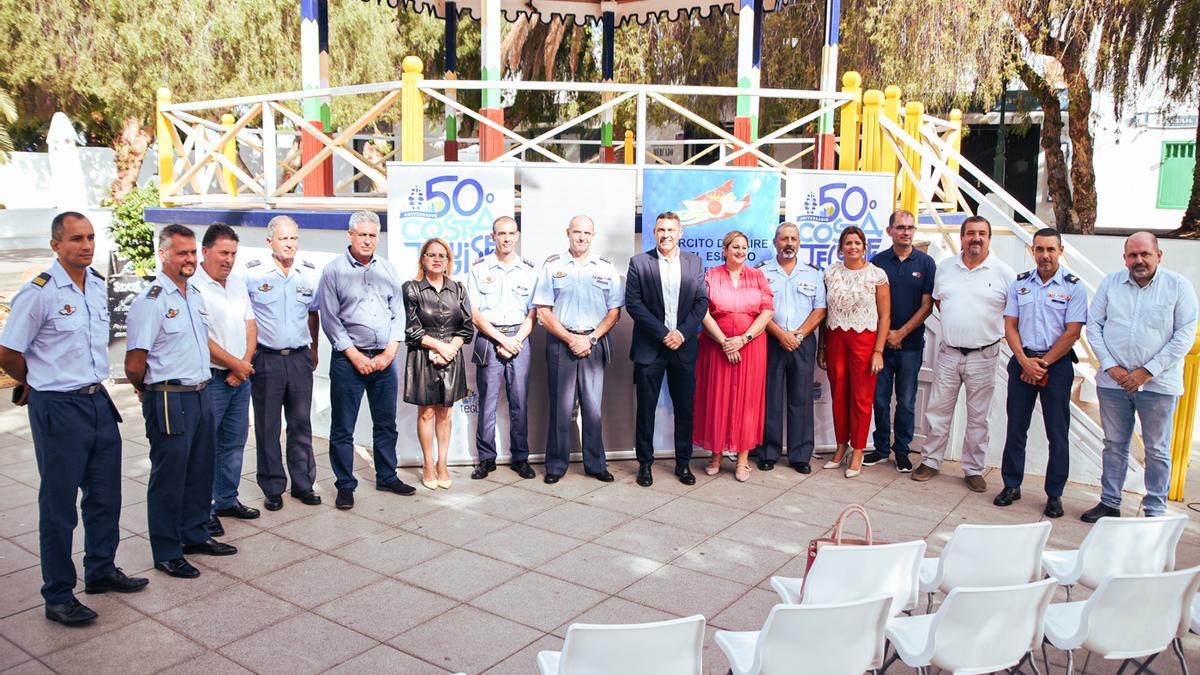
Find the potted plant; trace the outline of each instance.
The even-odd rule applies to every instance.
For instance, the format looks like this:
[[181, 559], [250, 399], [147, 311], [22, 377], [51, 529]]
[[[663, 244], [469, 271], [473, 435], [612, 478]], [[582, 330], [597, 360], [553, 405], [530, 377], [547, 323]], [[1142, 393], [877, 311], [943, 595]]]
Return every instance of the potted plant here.
[[154, 278], [155, 261], [154, 228], [144, 220], [144, 208], [156, 206], [160, 203], [158, 187], [154, 184], [143, 187], [136, 187], [119, 200], [112, 202], [112, 217], [108, 230], [115, 247], [110, 259], [110, 271], [107, 281], [108, 310], [110, 314], [110, 340], [125, 338], [126, 332], [126, 317], [132, 301]]

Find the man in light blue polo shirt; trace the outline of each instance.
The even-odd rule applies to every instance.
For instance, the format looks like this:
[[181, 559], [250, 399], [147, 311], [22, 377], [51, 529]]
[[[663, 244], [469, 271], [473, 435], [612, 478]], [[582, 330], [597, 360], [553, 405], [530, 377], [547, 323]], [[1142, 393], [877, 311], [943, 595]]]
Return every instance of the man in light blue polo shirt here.
[[1126, 240], [1123, 257], [1127, 269], [1107, 275], [1098, 288], [1091, 309], [1086, 333], [1101, 367], [1096, 379], [1102, 425], [1105, 436], [1103, 456], [1102, 495], [1100, 503], [1080, 516], [1084, 522], [1094, 522], [1103, 517], [1119, 517], [1135, 414], [1140, 421], [1145, 455], [1145, 496], [1141, 505], [1146, 516], [1164, 515], [1171, 470], [1171, 441], [1175, 408], [1183, 390], [1183, 361], [1195, 339], [1198, 319], [1197, 296], [1192, 283], [1184, 276], [1159, 266], [1163, 255], [1153, 234], [1139, 231]]

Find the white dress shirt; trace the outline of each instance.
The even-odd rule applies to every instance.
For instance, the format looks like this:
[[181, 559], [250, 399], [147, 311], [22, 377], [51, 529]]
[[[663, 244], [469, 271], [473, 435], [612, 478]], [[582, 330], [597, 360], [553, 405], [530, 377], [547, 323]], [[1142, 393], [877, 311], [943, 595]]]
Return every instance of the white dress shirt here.
[[[247, 288], [243, 278], [236, 274], [230, 274], [224, 285], [211, 278], [201, 265], [197, 265], [195, 276], [191, 283], [198, 289], [205, 302], [209, 317], [208, 337], [224, 350], [235, 357], [241, 359], [245, 357], [247, 350], [247, 338], [246, 321], [254, 319]], [[211, 368], [226, 369], [213, 360], [211, 364]]]
[[667, 257], [659, 250], [658, 255], [658, 260], [664, 303], [664, 322], [669, 331], [677, 330], [678, 307], [681, 283], [681, 274], [680, 251], [676, 248], [671, 257]]
[[1004, 313], [1009, 288], [1015, 280], [1015, 271], [991, 252], [981, 264], [969, 270], [960, 255], [944, 260], [938, 266], [932, 297], [940, 303], [941, 343], [952, 347], [968, 349], [979, 348], [999, 341], [1005, 336]]

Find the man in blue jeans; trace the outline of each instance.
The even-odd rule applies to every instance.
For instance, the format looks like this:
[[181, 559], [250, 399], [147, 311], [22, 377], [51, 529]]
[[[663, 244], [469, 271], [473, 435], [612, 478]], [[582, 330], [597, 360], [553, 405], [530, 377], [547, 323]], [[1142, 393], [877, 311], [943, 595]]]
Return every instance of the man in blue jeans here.
[[1198, 319], [1197, 297], [1192, 283], [1182, 275], [1160, 267], [1162, 252], [1153, 233], [1137, 232], [1126, 240], [1123, 257], [1127, 269], [1107, 275], [1098, 287], [1089, 311], [1086, 335], [1101, 366], [1096, 381], [1104, 437], [1101, 503], [1081, 515], [1082, 521], [1092, 523], [1103, 517], [1119, 517], [1135, 414], [1140, 421], [1145, 452], [1145, 495], [1141, 507], [1146, 516], [1164, 515], [1171, 470], [1170, 449], [1175, 408], [1183, 389], [1183, 361], [1195, 339]]
[[[874, 436], [874, 452], [864, 458], [863, 466], [871, 466], [887, 460], [890, 451], [894, 451], [897, 472], [908, 473], [913, 469], [908, 456], [915, 429], [915, 411], [918, 377], [922, 363], [924, 344], [924, 321], [931, 315], [936, 264], [932, 257], [912, 246], [916, 228], [914, 214], [900, 209], [889, 217], [887, 232], [893, 243], [892, 247], [876, 254], [870, 262], [886, 272], [891, 292], [891, 311], [890, 328], [884, 351], [884, 365], [877, 378], [874, 406], [875, 429]], [[894, 424], [891, 419], [891, 401], [894, 390], [896, 400]]]

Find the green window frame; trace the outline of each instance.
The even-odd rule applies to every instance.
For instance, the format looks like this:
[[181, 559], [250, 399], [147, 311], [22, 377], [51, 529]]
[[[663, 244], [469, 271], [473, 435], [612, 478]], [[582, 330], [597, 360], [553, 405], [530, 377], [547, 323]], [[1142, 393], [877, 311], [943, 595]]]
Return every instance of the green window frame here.
[[1157, 200], [1157, 208], [1182, 210], [1186, 208], [1191, 193], [1196, 167], [1196, 141], [1163, 141], [1162, 146], [1162, 158], [1160, 164]]

